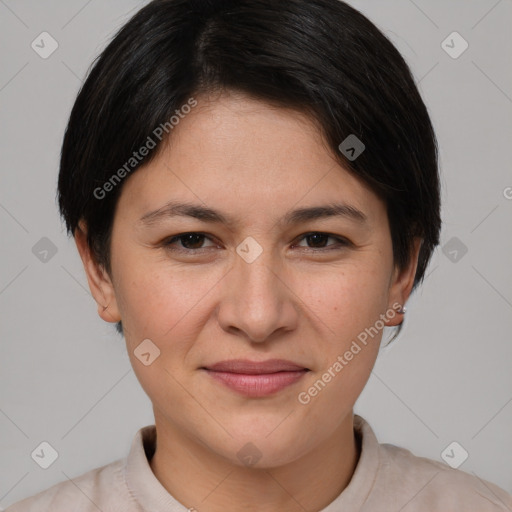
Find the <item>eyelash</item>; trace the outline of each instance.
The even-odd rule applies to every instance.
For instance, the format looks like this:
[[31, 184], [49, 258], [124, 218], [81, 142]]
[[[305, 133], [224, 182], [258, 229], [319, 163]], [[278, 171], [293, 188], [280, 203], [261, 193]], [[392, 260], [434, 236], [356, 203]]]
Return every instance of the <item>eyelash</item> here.
[[[209, 248], [190, 249], [173, 247], [174, 244], [179, 241], [190, 235], [196, 235], [204, 237], [210, 241], [215, 242], [209, 236], [201, 232], [186, 232], [168, 238], [163, 241], [161, 245], [167, 250], [174, 252], [186, 253], [190, 254], [203, 252]], [[341, 237], [328, 233], [315, 231], [302, 234], [298, 240], [299, 243], [308, 237], [314, 235], [323, 235], [336, 240], [339, 243], [329, 246], [320, 248], [302, 247], [308, 251], [319, 252], [323, 252], [342, 249], [352, 245], [349, 241]]]

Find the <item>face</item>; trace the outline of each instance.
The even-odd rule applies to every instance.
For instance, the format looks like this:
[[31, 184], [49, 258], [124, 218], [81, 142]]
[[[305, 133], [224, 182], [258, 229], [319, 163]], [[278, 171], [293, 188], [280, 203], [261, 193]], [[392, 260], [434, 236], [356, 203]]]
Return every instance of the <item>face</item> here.
[[[257, 447], [267, 468], [291, 461], [311, 451], [335, 433], [352, 412], [352, 407], [367, 381], [377, 355], [383, 325], [395, 325], [403, 319], [395, 310], [407, 300], [412, 286], [417, 252], [409, 269], [395, 270], [385, 204], [365, 185], [341, 167], [328, 150], [314, 124], [304, 115], [227, 93], [213, 101], [197, 97], [198, 105], [174, 128], [168, 145], [147, 165], [126, 179], [116, 208], [111, 243], [112, 273], [110, 277], [87, 261], [87, 248], [76, 238], [101, 315], [107, 322], [122, 320], [129, 356], [138, 379], [153, 403], [157, 425], [188, 437], [238, 465], [237, 451], [249, 441]], [[221, 368], [213, 372], [215, 363], [237, 360], [259, 363], [278, 359], [297, 366]], [[323, 215], [315, 208], [339, 205], [337, 214]], [[193, 210], [175, 207], [179, 203], [197, 207]], [[259, 375], [241, 375], [256, 371]]]

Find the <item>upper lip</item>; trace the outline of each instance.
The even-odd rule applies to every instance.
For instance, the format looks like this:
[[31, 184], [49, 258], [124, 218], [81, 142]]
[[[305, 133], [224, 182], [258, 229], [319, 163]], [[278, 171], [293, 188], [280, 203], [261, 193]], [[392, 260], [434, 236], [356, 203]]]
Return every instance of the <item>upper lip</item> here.
[[213, 371], [244, 374], [267, 374], [285, 371], [294, 371], [309, 370], [305, 367], [283, 359], [272, 359], [260, 362], [243, 359], [234, 359], [232, 360], [226, 360], [204, 367], [205, 369]]

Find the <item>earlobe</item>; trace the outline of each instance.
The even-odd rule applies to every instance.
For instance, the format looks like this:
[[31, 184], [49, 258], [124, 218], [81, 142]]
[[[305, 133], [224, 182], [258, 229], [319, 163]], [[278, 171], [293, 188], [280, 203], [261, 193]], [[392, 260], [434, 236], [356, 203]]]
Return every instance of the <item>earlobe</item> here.
[[116, 300], [114, 287], [111, 279], [104, 267], [97, 262], [87, 241], [87, 230], [84, 222], [80, 221], [79, 225], [74, 232], [74, 237], [76, 245], [84, 267], [91, 293], [97, 304], [99, 316], [106, 322], [115, 323], [121, 320]]
[[406, 309], [405, 305], [411, 293], [413, 287], [418, 263], [419, 253], [423, 240], [417, 236], [414, 240], [410, 261], [407, 267], [402, 269], [395, 268], [390, 286], [388, 298], [388, 310], [392, 309], [397, 313], [385, 322], [385, 326], [396, 326], [402, 323]]
[[105, 321], [111, 323], [116, 323], [122, 320], [120, 316], [117, 308], [117, 304], [115, 304], [115, 311], [111, 312], [110, 309], [112, 309], [111, 304], [107, 303], [104, 307], [98, 302], [98, 313], [101, 318]]

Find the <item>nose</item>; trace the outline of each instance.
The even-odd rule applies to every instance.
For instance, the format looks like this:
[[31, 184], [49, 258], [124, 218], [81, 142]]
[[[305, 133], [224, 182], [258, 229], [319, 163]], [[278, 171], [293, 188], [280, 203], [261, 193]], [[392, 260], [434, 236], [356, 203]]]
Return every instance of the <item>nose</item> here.
[[232, 334], [243, 335], [252, 342], [257, 343], [268, 341], [288, 331], [294, 330], [297, 326], [299, 316], [297, 304], [298, 299], [290, 286], [290, 278], [281, 262], [274, 256], [270, 250], [264, 250], [251, 264], [235, 253], [235, 262], [223, 281], [223, 291], [218, 308], [218, 321], [222, 329]]

